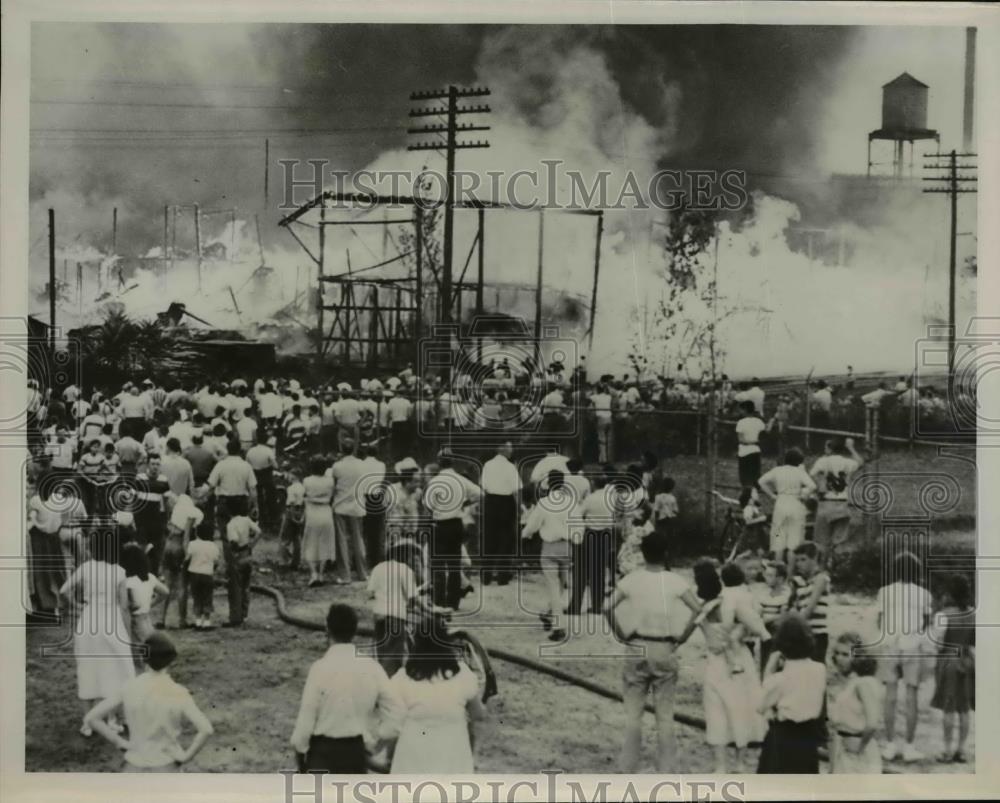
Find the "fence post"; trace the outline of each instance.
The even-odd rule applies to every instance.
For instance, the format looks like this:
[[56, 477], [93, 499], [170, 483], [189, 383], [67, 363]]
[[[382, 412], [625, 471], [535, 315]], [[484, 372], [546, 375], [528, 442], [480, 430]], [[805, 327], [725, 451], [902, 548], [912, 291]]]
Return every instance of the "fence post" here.
[[804, 441], [805, 451], [808, 453], [810, 449], [810, 434], [811, 412], [811, 404], [810, 381], [808, 376], [805, 381], [804, 401], [805, 403], [805, 428]]
[[695, 456], [701, 456], [701, 431], [702, 423], [701, 418], [702, 418], [700, 409], [696, 409], [695, 414], [696, 425], [695, 427], [696, 443]]
[[709, 533], [714, 537], [715, 532], [714, 519], [715, 505], [712, 493], [716, 484], [716, 442], [717, 427], [715, 417], [715, 402], [714, 393], [710, 393], [708, 400], [708, 412], [706, 425], [707, 453], [706, 480], [707, 486], [705, 494], [705, 517]]

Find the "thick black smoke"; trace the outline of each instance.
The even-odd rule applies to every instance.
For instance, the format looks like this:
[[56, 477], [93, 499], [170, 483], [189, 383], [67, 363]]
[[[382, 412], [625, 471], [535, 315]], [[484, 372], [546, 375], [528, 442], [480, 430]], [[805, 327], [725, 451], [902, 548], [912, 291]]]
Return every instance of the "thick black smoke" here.
[[[266, 247], [286, 241], [273, 225], [281, 214], [278, 159], [328, 158], [337, 169], [358, 170], [383, 151], [404, 145], [410, 91], [477, 81], [476, 67], [486, 54], [494, 65], [509, 49], [521, 88], [511, 100], [526, 118], [543, 109], [558, 83], [550, 73], [553, 55], [583, 46], [603, 53], [631, 110], [669, 132], [672, 146], [662, 159], [663, 167], [736, 167], [750, 171], [751, 186], [765, 186], [769, 175], [813, 169], [814, 130], [833, 72], [857, 31], [846, 27], [678, 26], [560, 26], [292, 25], [225, 26], [87, 25], [36, 24], [32, 39], [32, 143], [31, 160], [32, 242], [45, 230], [44, 207], [56, 205], [61, 234], [106, 251], [111, 241], [111, 207], [119, 206], [118, 252], [143, 254], [162, 241], [163, 205], [198, 203], [204, 208], [238, 206], [244, 219], [260, 214]], [[271, 209], [263, 204], [264, 137], [271, 137]], [[327, 129], [323, 135], [299, 136], [281, 129]], [[212, 137], [219, 131], [255, 133], [239, 138]], [[196, 132], [187, 137], [174, 133], [181, 129]]]

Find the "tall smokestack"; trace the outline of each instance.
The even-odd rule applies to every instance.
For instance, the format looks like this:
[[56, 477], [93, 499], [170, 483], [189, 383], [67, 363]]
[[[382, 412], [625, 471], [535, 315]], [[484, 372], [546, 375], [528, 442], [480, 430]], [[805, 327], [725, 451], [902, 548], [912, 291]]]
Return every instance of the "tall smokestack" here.
[[975, 67], [976, 33], [976, 28], [970, 26], [966, 31], [964, 104], [963, 137], [963, 147], [966, 152], [971, 152], [973, 144]]

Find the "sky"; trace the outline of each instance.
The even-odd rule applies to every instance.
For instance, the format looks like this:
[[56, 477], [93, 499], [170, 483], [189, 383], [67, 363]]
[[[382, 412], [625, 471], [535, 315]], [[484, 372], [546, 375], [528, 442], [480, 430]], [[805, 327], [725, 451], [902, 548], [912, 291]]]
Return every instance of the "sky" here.
[[[905, 70], [929, 85], [929, 125], [941, 132], [943, 149], [960, 145], [964, 29], [751, 26], [618, 26], [232, 25], [85, 24], [35, 23], [32, 33], [31, 178], [32, 268], [44, 271], [45, 209], [56, 208], [65, 251], [82, 258], [111, 252], [111, 209], [118, 207], [118, 253], [147, 254], [162, 242], [163, 204], [200, 204], [203, 209], [238, 207], [243, 248], [249, 252], [253, 217], [259, 217], [268, 260], [286, 266], [285, 284], [302, 252], [276, 224], [280, 159], [326, 159], [335, 169], [444, 167], [438, 155], [406, 153], [409, 93], [451, 84], [490, 86], [490, 149], [460, 152], [460, 168], [513, 170], [557, 157], [586, 174], [601, 169], [649, 176], [658, 168], [733, 168], [747, 171], [749, 187], [765, 193], [767, 237], [774, 250], [770, 261], [737, 257], [758, 286], [787, 262], [792, 284], [807, 274], [796, 270], [798, 253], [780, 234], [821, 200], [821, 226], [851, 225], [860, 260], [870, 245], [880, 242], [879, 269], [911, 271], [897, 280], [926, 296], [929, 268], [920, 262], [906, 229], [915, 208], [901, 208], [895, 220], [879, 220], [893, 235], [889, 239], [853, 220], [837, 220], [829, 177], [864, 173], [867, 132], [879, 127], [881, 85]], [[618, 212], [607, 216], [605, 281], [603, 309], [619, 320], [648, 300], [662, 265], [653, 216]], [[545, 239], [551, 261], [546, 281], [588, 295], [594, 233], [574, 220], [549, 224]], [[489, 275], [531, 282], [537, 222], [509, 216], [492, 223]], [[738, 357], [750, 370], [773, 361], [773, 348], [787, 361], [809, 362], [767, 337], [768, 346]], [[788, 299], [771, 299], [775, 328], [802, 337]], [[229, 240], [223, 215], [205, 219], [204, 240]], [[376, 257], [382, 244], [369, 233], [353, 242], [354, 254]], [[473, 234], [466, 222], [458, 224], [456, 252], [463, 260]], [[270, 142], [270, 206], [264, 205], [264, 138]], [[614, 338], [616, 359], [637, 335], [633, 334]], [[911, 323], [921, 326], [926, 308]], [[336, 242], [338, 253], [353, 244]], [[918, 214], [934, 214], [925, 203]]]

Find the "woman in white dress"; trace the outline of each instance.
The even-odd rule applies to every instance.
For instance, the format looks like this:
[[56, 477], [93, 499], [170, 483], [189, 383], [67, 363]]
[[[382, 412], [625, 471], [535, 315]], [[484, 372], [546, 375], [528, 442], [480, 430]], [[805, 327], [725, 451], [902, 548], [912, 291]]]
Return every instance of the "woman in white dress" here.
[[807, 513], [804, 498], [816, 491], [816, 485], [803, 466], [804, 456], [800, 450], [793, 448], [786, 453], [783, 465], [773, 468], [759, 478], [758, 487], [774, 501], [770, 547], [776, 559], [781, 560], [784, 553], [790, 565], [795, 548], [804, 542]]
[[884, 698], [883, 684], [875, 676], [877, 659], [864, 651], [861, 635], [848, 631], [839, 637], [832, 652], [827, 694], [827, 719], [830, 732], [830, 771], [834, 774], [882, 774], [882, 760], [877, 735], [881, 729]]
[[310, 575], [310, 588], [322, 584], [324, 564], [335, 559], [335, 534], [332, 501], [334, 490], [334, 479], [325, 475], [327, 466], [324, 459], [317, 457], [310, 462], [309, 476], [305, 477], [302, 483], [304, 491], [304, 517], [302, 543], [302, 559], [309, 565]]
[[402, 721], [395, 723], [399, 735], [394, 749], [391, 766], [391, 773], [430, 774], [470, 774], [474, 772], [470, 722], [481, 720], [486, 714], [477, 677], [458, 657], [458, 650], [450, 645], [446, 635], [435, 630], [417, 633], [405, 666], [394, 675], [390, 681], [402, 705]]
[[[74, 612], [74, 647], [77, 669], [78, 693], [85, 714], [99, 701], [118, 693], [123, 684], [135, 676], [129, 629], [126, 624], [129, 609], [125, 570], [115, 562], [116, 548], [114, 533], [107, 531], [96, 531], [90, 539], [90, 557], [77, 568], [59, 591]], [[92, 732], [86, 724], [81, 730], [82, 735], [89, 736]]]

